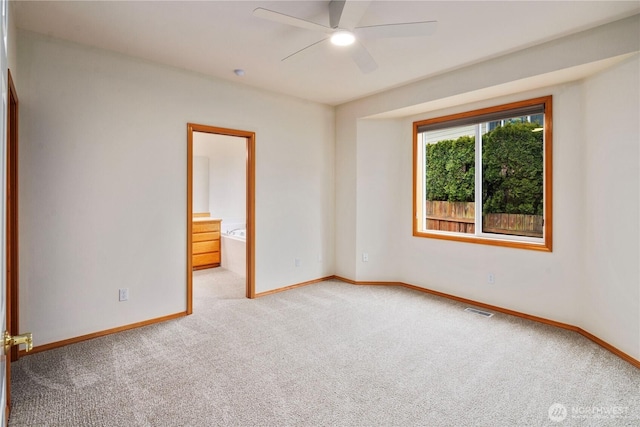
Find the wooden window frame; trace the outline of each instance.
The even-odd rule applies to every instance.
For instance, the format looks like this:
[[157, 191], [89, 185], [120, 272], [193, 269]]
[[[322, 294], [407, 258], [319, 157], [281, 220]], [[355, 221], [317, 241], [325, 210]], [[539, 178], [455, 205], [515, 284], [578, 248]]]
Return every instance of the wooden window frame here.
[[[490, 245], [547, 252], [552, 252], [552, 203], [553, 199], [552, 190], [552, 136], [553, 132], [552, 95], [531, 99], [470, 111], [413, 122], [413, 236], [470, 243]], [[472, 118], [529, 107], [540, 104], [544, 106], [543, 188], [544, 219], [543, 228], [543, 237], [541, 242], [534, 242], [519, 240], [515, 238], [505, 239], [496, 234], [496, 238], [458, 233], [450, 233], [435, 231], [426, 231], [421, 229], [424, 219], [419, 219], [424, 216], [421, 199], [423, 194], [424, 178], [418, 163], [423, 161], [418, 147], [419, 141], [419, 128], [429, 125], [465, 120]]]

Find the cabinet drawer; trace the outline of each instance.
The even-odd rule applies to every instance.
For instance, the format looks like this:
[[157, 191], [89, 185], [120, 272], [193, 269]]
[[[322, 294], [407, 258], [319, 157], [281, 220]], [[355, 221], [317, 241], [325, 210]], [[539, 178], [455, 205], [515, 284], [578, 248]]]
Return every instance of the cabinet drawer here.
[[195, 233], [193, 234], [192, 238], [192, 242], [198, 242], [215, 240], [219, 240], [220, 238], [220, 232], [216, 231], [217, 232]]
[[211, 222], [193, 222], [192, 227], [192, 233], [199, 233], [220, 231], [220, 221]]
[[204, 265], [219, 264], [220, 262], [220, 252], [213, 252], [211, 253], [207, 253], [203, 254], [193, 255], [192, 259], [192, 263], [193, 267], [196, 267]]
[[210, 252], [215, 252], [219, 251], [220, 244], [220, 240], [213, 240], [209, 241], [193, 243], [192, 246], [193, 250], [192, 251], [193, 254], [200, 254]]

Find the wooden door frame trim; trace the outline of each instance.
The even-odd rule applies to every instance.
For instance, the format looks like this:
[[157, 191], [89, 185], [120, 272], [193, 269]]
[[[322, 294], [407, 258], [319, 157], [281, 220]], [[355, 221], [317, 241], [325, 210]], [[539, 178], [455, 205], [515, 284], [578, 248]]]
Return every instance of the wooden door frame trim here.
[[[18, 145], [19, 101], [10, 70], [8, 70], [8, 92], [7, 115], [7, 145], [13, 149], [11, 153], [7, 153], [12, 157], [6, 160], [11, 163], [15, 181], [13, 190], [14, 222], [10, 225], [14, 228], [15, 237], [12, 250], [15, 277], [11, 284], [11, 293], [9, 302], [10, 310], [11, 329], [10, 332], [13, 336], [19, 334], [19, 306], [18, 281], [19, 277], [18, 228], [19, 220], [18, 211]], [[18, 359], [18, 347], [12, 347], [11, 360], [14, 361]]]
[[[10, 70], [7, 70], [7, 78], [8, 86], [7, 90], [6, 157], [6, 176], [5, 199], [7, 203], [5, 207], [6, 219], [6, 254], [6, 303], [6, 321], [7, 331], [12, 335], [17, 335], [19, 331], [19, 320], [18, 311], [19, 307], [18, 290], [19, 273], [18, 234], [18, 122], [19, 101], [16, 90]], [[16, 361], [19, 357], [18, 346], [13, 346], [6, 360], [6, 415], [7, 417], [11, 400], [11, 374], [10, 365], [12, 361]]]
[[193, 133], [197, 132], [246, 138], [246, 164], [246, 298], [256, 298], [255, 289], [255, 132], [224, 128], [198, 124], [188, 123], [187, 128], [187, 310], [187, 314], [192, 314], [193, 310], [192, 256], [192, 207], [193, 197], [192, 193], [193, 187]]

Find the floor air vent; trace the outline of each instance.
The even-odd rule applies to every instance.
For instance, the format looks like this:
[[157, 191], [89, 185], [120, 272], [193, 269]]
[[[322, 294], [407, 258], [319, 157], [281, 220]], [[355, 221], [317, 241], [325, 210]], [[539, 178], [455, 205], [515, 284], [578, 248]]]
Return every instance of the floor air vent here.
[[465, 311], [473, 313], [486, 317], [492, 317], [493, 315], [493, 313], [488, 312], [473, 308], [469, 307], [468, 306], [465, 310]]

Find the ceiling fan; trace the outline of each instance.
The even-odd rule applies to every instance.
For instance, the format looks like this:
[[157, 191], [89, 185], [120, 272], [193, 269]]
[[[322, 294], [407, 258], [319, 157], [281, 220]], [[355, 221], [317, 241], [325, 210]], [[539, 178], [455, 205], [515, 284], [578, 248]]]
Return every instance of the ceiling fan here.
[[437, 21], [426, 21], [395, 23], [357, 27], [360, 21], [372, 1], [350, 0], [333, 0], [328, 3], [330, 24], [327, 26], [263, 8], [258, 8], [253, 11], [253, 15], [259, 18], [326, 34], [326, 37], [299, 50], [282, 59], [283, 61], [311, 47], [329, 40], [334, 44], [340, 46], [348, 46], [352, 58], [363, 73], [370, 73], [378, 68], [377, 63], [360, 41], [361, 38], [376, 37], [406, 37], [427, 36], [435, 33]]

